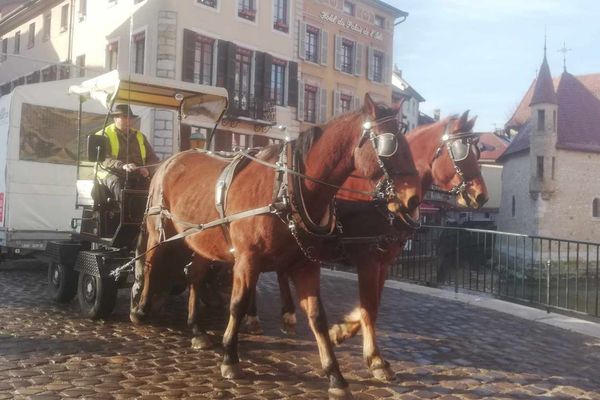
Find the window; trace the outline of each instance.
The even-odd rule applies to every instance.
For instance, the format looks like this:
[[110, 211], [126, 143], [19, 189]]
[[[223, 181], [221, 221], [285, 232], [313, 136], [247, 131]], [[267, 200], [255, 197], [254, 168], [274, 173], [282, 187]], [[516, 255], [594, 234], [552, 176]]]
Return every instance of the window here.
[[117, 69], [118, 65], [118, 42], [116, 41], [109, 44], [108, 43], [107, 50], [106, 66], [108, 70], [110, 70]]
[[[373, 54], [373, 81], [379, 82], [383, 82], [383, 61], [384, 57], [383, 53], [382, 53], [378, 51], [374, 51]], [[410, 105], [412, 102], [408, 104]]]
[[246, 149], [250, 147], [251, 139], [250, 141], [250, 136], [243, 134], [233, 133], [232, 136], [232, 151], [237, 151]]
[[600, 218], [600, 200], [599, 198], [595, 198], [593, 201], [592, 208], [592, 213], [594, 218]]
[[145, 45], [145, 32], [141, 32], [133, 35], [133, 45], [135, 53], [134, 54], [135, 59], [134, 60], [134, 72], [138, 74], [144, 74]]
[[51, 34], [51, 13], [48, 13], [44, 15], [43, 32], [43, 40], [46, 41], [50, 38]]
[[352, 110], [352, 96], [348, 95], [342, 93], [341, 95], [340, 93], [340, 102], [339, 104], [341, 113], [346, 113]]
[[540, 131], [544, 131], [545, 129], [545, 111], [543, 110], [538, 110], [537, 117], [537, 130]]
[[542, 179], [543, 179], [544, 175], [544, 157], [542, 156], [537, 156], [537, 178]]
[[374, 24], [379, 27], [382, 28], [383, 28], [385, 23], [385, 19], [381, 16], [377, 15], [375, 15], [374, 20]]
[[86, 76], [85, 71], [85, 53], [84, 55], [80, 55], [76, 57], [76, 64], [78, 71], [77, 76], [80, 77], [84, 77]]
[[68, 65], [60, 65], [59, 68], [59, 78], [57, 78], [61, 80], [65, 79], [69, 79], [71, 74], [70, 66]]
[[30, 23], [29, 27], [28, 42], [28, 48], [33, 48], [35, 44], [35, 23]]
[[286, 61], [283, 60], [273, 59], [271, 66], [271, 79], [270, 98], [276, 105], [283, 106], [285, 105], [284, 98], [284, 89], [285, 73]]
[[20, 52], [20, 31], [18, 31], [15, 33], [14, 44], [14, 54], [19, 54]]
[[256, 15], [256, 11], [255, 4], [254, 0], [238, 0], [238, 16], [244, 19], [250, 20], [251, 21], [255, 21]]
[[200, 4], [210, 7], [215, 8], [217, 7], [217, 0], [197, 0], [197, 3]]
[[512, 196], [512, 200], [511, 213], [512, 217], [515, 217], [516, 213], [516, 201], [515, 196]]
[[274, 5], [274, 29], [287, 33], [289, 31], [288, 18], [288, 0], [275, 0]]
[[44, 82], [51, 81], [55, 81], [57, 78], [57, 67], [56, 65], [52, 65], [42, 70], [42, 81]]
[[87, 13], [87, 0], [80, 0], [79, 7], [79, 12], [78, 10], [79, 17], [79, 21], [83, 21], [86, 17]]
[[555, 178], [555, 157], [552, 157], [552, 162], [551, 177], [553, 181]]
[[343, 8], [344, 13], [353, 16], [355, 15], [355, 6], [353, 3], [346, 1], [344, 1]]
[[319, 35], [320, 29], [307, 25], [306, 32], [306, 60], [311, 62], [318, 63], [319, 61]]
[[208, 85], [212, 85], [213, 81], [213, 59], [214, 39], [198, 35], [195, 44], [194, 68], [193, 77], [193, 82]]
[[245, 110], [249, 109], [250, 96], [251, 70], [251, 61], [252, 51], [238, 47], [236, 55], [235, 77], [234, 96], [234, 103], [238, 109]]
[[553, 112], [553, 131], [556, 131], [557, 129], [557, 125], [556, 127], [557, 121], [557, 113], [555, 109]]
[[190, 141], [190, 148], [204, 148], [209, 133], [209, 129], [201, 127], [195, 126], [191, 126]]
[[2, 41], [2, 53], [0, 56], [0, 61], [6, 61], [7, 57], [8, 49], [8, 38], [3, 38]]
[[316, 123], [316, 108], [317, 92], [318, 88], [317, 87], [306, 84], [304, 88], [304, 120], [307, 122]]
[[348, 73], [353, 73], [354, 53], [354, 42], [343, 38], [341, 49], [341, 71]]
[[66, 4], [62, 6], [61, 11], [60, 32], [65, 32], [68, 28], [68, 20], [69, 6], [70, 5]]

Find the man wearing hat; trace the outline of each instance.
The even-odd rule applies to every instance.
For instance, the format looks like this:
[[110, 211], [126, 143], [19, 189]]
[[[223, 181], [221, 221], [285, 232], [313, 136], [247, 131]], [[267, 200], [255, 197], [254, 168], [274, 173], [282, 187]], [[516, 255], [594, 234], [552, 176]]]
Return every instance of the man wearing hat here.
[[150, 175], [150, 169], [145, 166], [156, 164], [159, 160], [151, 146], [141, 131], [132, 128], [136, 115], [134, 115], [129, 105], [125, 104], [117, 104], [110, 115], [114, 118], [114, 123], [107, 126], [104, 131], [100, 130], [96, 135], [104, 135], [107, 140], [107, 154], [98, 171], [97, 176], [110, 190], [114, 194], [117, 201], [121, 202], [121, 190], [124, 186], [127, 173], [129, 173], [128, 187], [138, 189], [144, 189], [148, 187]]

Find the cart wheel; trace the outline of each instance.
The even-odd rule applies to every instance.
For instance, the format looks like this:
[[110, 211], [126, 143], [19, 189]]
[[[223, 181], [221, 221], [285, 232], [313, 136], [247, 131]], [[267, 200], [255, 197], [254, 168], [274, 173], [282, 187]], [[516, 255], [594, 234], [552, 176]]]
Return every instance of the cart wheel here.
[[107, 317], [113, 310], [115, 306], [118, 286], [116, 280], [109, 278], [102, 278], [81, 272], [78, 280], [78, 298], [82, 315], [91, 319], [98, 319]]
[[51, 298], [55, 301], [61, 303], [69, 303], [74, 297], [77, 290], [77, 271], [74, 271], [72, 267], [52, 261], [48, 267], [48, 286]]

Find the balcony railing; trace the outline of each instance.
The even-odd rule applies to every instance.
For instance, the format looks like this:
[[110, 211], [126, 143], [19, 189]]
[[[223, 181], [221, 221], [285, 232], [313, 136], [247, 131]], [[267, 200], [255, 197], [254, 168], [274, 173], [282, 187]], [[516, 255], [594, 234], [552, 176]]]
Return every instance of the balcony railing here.
[[246, 92], [233, 91], [227, 115], [231, 117], [244, 117], [256, 120], [260, 120], [270, 122], [275, 122], [276, 118], [276, 114], [274, 102], [270, 101], [266, 101]]

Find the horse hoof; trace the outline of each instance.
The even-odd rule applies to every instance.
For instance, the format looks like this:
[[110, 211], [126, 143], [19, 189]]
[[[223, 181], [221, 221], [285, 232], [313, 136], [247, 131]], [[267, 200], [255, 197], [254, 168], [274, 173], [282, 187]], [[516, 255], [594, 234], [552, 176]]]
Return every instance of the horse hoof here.
[[223, 378], [230, 379], [238, 379], [242, 378], [244, 374], [239, 364], [228, 365], [222, 364], [220, 368], [221, 368], [221, 373]]
[[142, 324], [147, 321], [147, 315], [138, 311], [131, 311], [129, 317], [130, 315], [130, 320], [133, 324], [138, 325]]
[[329, 388], [328, 390], [328, 394], [329, 400], [350, 400], [354, 399], [354, 398], [349, 388]]
[[208, 335], [199, 335], [201, 336], [196, 336], [192, 338], [192, 346], [191, 344], [192, 349], [199, 350], [204, 350], [213, 347], [213, 343]]
[[284, 313], [282, 316], [282, 327], [281, 329], [283, 333], [289, 336], [295, 336], [296, 334], [296, 318], [294, 313]]
[[381, 381], [387, 382], [391, 382], [395, 380], [396, 379], [396, 375], [395, 374], [389, 366], [383, 366], [385, 367], [380, 367], [371, 369], [371, 373], [374, 378]]
[[262, 335], [264, 332], [261, 326], [260, 321], [258, 317], [253, 317], [247, 316], [246, 318], [245, 325], [245, 329], [248, 334], [255, 335]]

